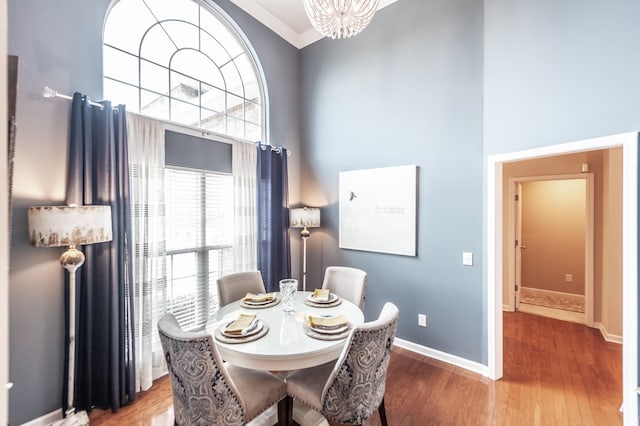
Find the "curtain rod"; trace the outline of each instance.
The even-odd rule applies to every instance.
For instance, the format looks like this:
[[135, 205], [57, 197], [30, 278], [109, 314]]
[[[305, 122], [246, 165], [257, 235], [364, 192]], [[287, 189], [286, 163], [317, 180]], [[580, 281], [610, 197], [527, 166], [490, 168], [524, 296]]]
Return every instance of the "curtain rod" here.
[[[227, 136], [196, 127], [166, 120], [159, 120], [174, 126], [182, 127], [202, 133], [203, 136], [215, 136], [223, 138], [231, 142], [235, 140]], [[45, 86], [43, 90], [43, 98], [60, 98], [69, 100], [73, 100], [72, 96], [62, 94], [55, 90]], [[242, 142], [255, 144], [263, 149], [265, 149], [267, 145], [259, 142], [254, 142], [243, 140], [239, 140]], [[90, 101], [90, 105], [102, 109], [105, 107], [101, 104]], [[272, 151], [279, 152], [283, 147], [272, 147]], [[291, 152], [287, 150], [287, 156], [291, 156]]]
[[[43, 97], [46, 98], [60, 98], [69, 100], [73, 100], [73, 97], [71, 96], [58, 93], [58, 91], [50, 88], [46, 85], [43, 90]], [[90, 101], [89, 102], [90, 105], [98, 108], [103, 109], [104, 107], [102, 104]]]

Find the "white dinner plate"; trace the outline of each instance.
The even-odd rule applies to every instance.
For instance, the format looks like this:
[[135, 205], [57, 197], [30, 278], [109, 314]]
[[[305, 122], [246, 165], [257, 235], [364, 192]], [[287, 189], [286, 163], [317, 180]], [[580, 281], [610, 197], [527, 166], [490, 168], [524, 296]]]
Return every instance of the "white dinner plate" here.
[[243, 331], [245, 332], [238, 334], [231, 334], [226, 332], [226, 328], [234, 322], [234, 321], [229, 322], [222, 330], [221, 332], [225, 337], [236, 338], [242, 338], [254, 335], [258, 333], [262, 330], [263, 326], [263, 322], [258, 319], [254, 319], [252, 323], [248, 328]]
[[330, 294], [327, 300], [322, 299], [313, 297], [313, 293], [311, 293], [306, 299], [314, 303], [321, 304], [327, 304], [335, 302], [338, 298], [338, 296], [334, 293], [330, 293]]

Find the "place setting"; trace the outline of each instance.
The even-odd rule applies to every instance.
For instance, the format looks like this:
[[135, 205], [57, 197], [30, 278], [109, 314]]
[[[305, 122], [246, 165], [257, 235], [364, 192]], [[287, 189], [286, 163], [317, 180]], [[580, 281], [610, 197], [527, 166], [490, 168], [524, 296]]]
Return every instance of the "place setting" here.
[[327, 308], [336, 306], [342, 303], [342, 299], [337, 295], [335, 293], [331, 293], [329, 289], [315, 289], [312, 293], [311, 292], [303, 302], [308, 306], [320, 308]]
[[237, 319], [223, 324], [216, 329], [215, 336], [217, 340], [226, 343], [244, 343], [256, 340], [267, 334], [268, 330], [268, 325], [261, 320], [254, 314], [249, 314], [241, 313]]
[[344, 315], [331, 315], [317, 316], [309, 315], [306, 321], [303, 325], [303, 329], [306, 335], [310, 337], [322, 340], [339, 340], [347, 337], [351, 329], [351, 325]]
[[242, 298], [240, 302], [240, 306], [249, 309], [259, 309], [271, 307], [277, 305], [281, 300], [277, 297], [276, 297], [275, 293], [266, 293], [260, 294], [246, 293], [246, 295]]

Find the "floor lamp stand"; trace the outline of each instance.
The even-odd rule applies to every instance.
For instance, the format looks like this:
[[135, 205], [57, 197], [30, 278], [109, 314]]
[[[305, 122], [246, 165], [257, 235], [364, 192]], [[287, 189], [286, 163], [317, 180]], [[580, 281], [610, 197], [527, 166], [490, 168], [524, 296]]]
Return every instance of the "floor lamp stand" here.
[[308, 239], [310, 234], [307, 228], [305, 226], [304, 228], [301, 232], [301, 236], [303, 241], [303, 277], [302, 282], [303, 286], [302, 290], [306, 292], [306, 264], [307, 240]]
[[71, 245], [68, 250], [60, 256], [60, 262], [65, 269], [69, 272], [69, 338], [68, 345], [69, 349], [68, 370], [68, 381], [67, 408], [64, 419], [58, 422], [53, 425], [77, 426], [89, 425], [89, 419], [86, 411], [75, 412], [74, 401], [75, 369], [75, 312], [76, 298], [75, 294], [76, 290], [76, 272], [78, 268], [82, 266], [85, 260], [84, 254]]

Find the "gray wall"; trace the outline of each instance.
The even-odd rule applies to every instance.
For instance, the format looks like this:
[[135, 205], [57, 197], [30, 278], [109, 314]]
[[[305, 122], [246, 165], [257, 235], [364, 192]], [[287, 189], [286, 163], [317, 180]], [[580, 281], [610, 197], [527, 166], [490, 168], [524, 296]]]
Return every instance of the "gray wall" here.
[[[311, 234], [308, 286], [320, 286], [324, 268], [331, 265], [347, 265], [364, 269], [368, 274], [365, 314], [368, 319], [376, 318], [385, 301], [392, 301], [400, 307], [398, 337], [477, 362], [484, 362], [483, 345], [482, 227], [482, 3], [474, 0], [401, 0], [378, 12], [369, 27], [355, 38], [346, 40], [322, 40], [302, 50], [303, 140], [303, 184], [301, 194], [306, 204], [322, 207], [322, 229]], [[418, 190], [418, 256], [406, 257], [338, 248], [338, 176], [341, 171], [403, 165], [415, 164], [419, 167]], [[475, 266], [462, 265], [462, 251], [474, 252]], [[429, 324], [427, 328], [417, 327], [417, 313], [426, 313]]]
[[[17, 118], [18, 129], [15, 176], [10, 282], [10, 380], [15, 384], [9, 394], [10, 424], [17, 425], [54, 411], [60, 406], [63, 378], [64, 327], [63, 270], [57, 262], [62, 250], [33, 248], [28, 245], [26, 209], [33, 205], [64, 203], [65, 192], [69, 102], [64, 100], [44, 100], [41, 95], [45, 84], [65, 94], [80, 91], [95, 99], [102, 99], [102, 63], [101, 42], [103, 21], [109, 0], [10, 0], [8, 13], [9, 41], [8, 52], [19, 56], [20, 62]], [[290, 159], [293, 181], [299, 182], [299, 115], [298, 108], [299, 52], [229, 2], [221, 0], [217, 2], [241, 27], [252, 44], [262, 64], [267, 81], [270, 99], [269, 139], [272, 144], [285, 146], [295, 153]]]
[[638, 44], [640, 40], [640, 3], [636, 0], [620, 0], [609, 2], [594, 0], [485, 0], [485, 77], [484, 144], [487, 155], [549, 145], [638, 130], [640, 126], [640, 89]]

